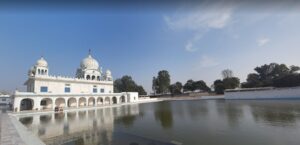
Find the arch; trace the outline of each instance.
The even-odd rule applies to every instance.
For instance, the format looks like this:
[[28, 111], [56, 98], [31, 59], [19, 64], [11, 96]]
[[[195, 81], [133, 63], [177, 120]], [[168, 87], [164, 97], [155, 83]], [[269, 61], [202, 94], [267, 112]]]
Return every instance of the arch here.
[[98, 97], [97, 100], [97, 105], [102, 105], [103, 103], [103, 98], [102, 97]]
[[109, 97], [105, 97], [104, 104], [110, 104], [110, 102], [111, 102]]
[[47, 74], [47, 70], [45, 70], [45, 74]]
[[80, 106], [86, 106], [86, 98], [82, 97], [80, 98], [79, 99], [79, 103], [78, 101], [79, 105]]
[[77, 107], [77, 100], [76, 99], [72, 97], [73, 98], [69, 98], [67, 103], [68, 105], [68, 107]]
[[38, 70], [38, 74], [41, 74], [41, 72], [39, 68]]
[[86, 78], [88, 80], [90, 80], [90, 75], [87, 75]]
[[100, 81], [100, 76], [97, 76], [97, 80]]
[[41, 73], [43, 76], [44, 74], [44, 70], [42, 68]]
[[34, 100], [29, 98], [24, 98], [26, 99], [22, 99], [20, 105], [20, 111], [29, 110], [33, 110], [34, 104]]
[[40, 103], [41, 108], [42, 110], [51, 109], [53, 108], [53, 102], [51, 98], [43, 98]]
[[66, 106], [65, 99], [63, 98], [57, 98], [55, 101], [55, 106], [58, 107], [65, 107]]
[[117, 97], [115, 96], [111, 98], [113, 99], [112, 100], [113, 104], [117, 104]]
[[121, 96], [120, 99], [120, 103], [126, 103], [126, 99], [125, 96]]
[[88, 100], [88, 106], [95, 106], [95, 98], [94, 97], [90, 97]]
[[96, 78], [93, 74], [92, 79], [93, 80], [97, 79]]

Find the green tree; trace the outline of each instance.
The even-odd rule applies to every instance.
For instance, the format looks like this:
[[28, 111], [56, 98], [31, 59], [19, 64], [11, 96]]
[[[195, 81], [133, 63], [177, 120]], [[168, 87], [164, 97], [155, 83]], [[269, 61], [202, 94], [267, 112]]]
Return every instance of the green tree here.
[[153, 77], [152, 82], [152, 90], [154, 94], [156, 94], [158, 90], [158, 85], [156, 77]]
[[211, 90], [206, 84], [203, 80], [198, 80], [200, 81], [197, 81], [192, 84], [194, 89], [197, 90], [205, 91], [206, 92], [210, 92]]
[[182, 93], [182, 89], [183, 87], [181, 82], [177, 82], [169, 86], [169, 90], [171, 94], [176, 95], [177, 94], [181, 94]]
[[212, 91], [210, 89], [203, 80], [195, 81], [194, 81], [191, 79], [187, 81], [183, 87], [184, 92], [188, 91], [192, 91], [192, 92], [196, 90], [200, 90], [203, 91], [208, 92]]
[[234, 89], [238, 87], [239, 87], [240, 83], [240, 82], [239, 78], [235, 77], [230, 77], [232, 78], [227, 78], [223, 79], [223, 84], [225, 89]]
[[196, 89], [194, 83], [195, 82], [191, 79], [187, 81], [183, 87], [183, 90], [184, 92], [189, 91], [194, 91]]
[[[284, 64], [271, 63], [269, 64], [265, 64], [261, 66], [255, 68], [256, 73], [249, 74], [247, 78], [247, 81], [242, 84], [242, 87], [245, 88], [261, 87], [274, 86], [286, 87], [290, 86], [294, 86], [298, 83], [291, 83], [289, 84], [285, 82], [283, 82], [287, 80], [285, 79], [289, 79], [293, 78], [297, 79], [294, 74], [298, 74], [298, 72], [300, 69], [300, 67], [292, 65], [293, 66], [288, 67]], [[280, 85], [280, 81], [283, 81], [282, 84], [286, 84], [284, 85]], [[276, 84], [275, 86], [275, 82], [276, 80]]]
[[137, 85], [134, 81], [131, 76], [128, 76], [126, 75], [119, 79], [116, 79], [114, 82], [114, 92], [137, 92], [141, 95], [143, 95], [147, 94], [142, 86]]
[[168, 71], [164, 70], [158, 72], [158, 76], [155, 78], [154, 76], [153, 81], [153, 88], [155, 88], [155, 93], [159, 93], [162, 94], [167, 93], [169, 92], [170, 80], [170, 76]]
[[136, 91], [139, 92], [139, 95], [147, 95], [147, 93], [142, 86], [137, 86], [137, 87]]
[[215, 81], [214, 82], [214, 90], [216, 93], [217, 94], [224, 94], [224, 92], [225, 88], [222, 80], [217, 80]]
[[214, 89], [217, 94], [224, 94], [225, 89], [234, 89], [240, 86], [240, 82], [239, 78], [233, 76], [233, 72], [231, 70], [227, 69], [222, 71], [223, 80], [217, 80], [215, 81], [213, 87], [214, 85]]
[[241, 87], [244, 88], [249, 88], [260, 87], [262, 86], [262, 82], [260, 80], [260, 76], [258, 74], [254, 73], [250, 73], [250, 75], [249, 73], [247, 77], [247, 81], [248, 82], [242, 83]]

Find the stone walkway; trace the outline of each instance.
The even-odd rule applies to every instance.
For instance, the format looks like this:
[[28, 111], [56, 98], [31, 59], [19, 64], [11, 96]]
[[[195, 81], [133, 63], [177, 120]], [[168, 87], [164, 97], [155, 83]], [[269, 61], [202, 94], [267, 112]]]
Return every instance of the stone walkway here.
[[1, 113], [0, 116], [0, 145], [25, 145], [25, 144], [20, 137], [16, 130], [14, 125], [12, 124], [11, 120], [7, 114], [5, 113]]

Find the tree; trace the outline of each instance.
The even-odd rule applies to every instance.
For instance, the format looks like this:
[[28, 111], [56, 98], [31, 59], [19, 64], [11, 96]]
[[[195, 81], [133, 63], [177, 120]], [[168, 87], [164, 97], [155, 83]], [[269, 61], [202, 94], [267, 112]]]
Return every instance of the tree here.
[[225, 89], [234, 89], [240, 86], [240, 82], [239, 78], [233, 76], [233, 72], [231, 70], [227, 69], [222, 71], [223, 80], [216, 80], [213, 85], [214, 87], [215, 92], [218, 94], [224, 94]]
[[169, 90], [171, 94], [176, 95], [177, 94], [181, 94], [182, 93], [182, 89], [183, 87], [181, 82], [177, 82], [169, 86]]
[[155, 88], [155, 92], [158, 93], [162, 94], [167, 93], [169, 92], [170, 80], [170, 76], [168, 71], [164, 70], [160, 71], [159, 70], [158, 76], [155, 78], [154, 76], [153, 81], [153, 85], [151, 85]]
[[290, 73], [293, 74], [297, 73], [300, 69], [300, 67], [299, 66], [295, 66], [293, 65], [291, 66], [290, 67]]
[[216, 93], [217, 94], [224, 94], [224, 92], [225, 88], [222, 80], [217, 80], [215, 81], [214, 82], [214, 90]]
[[234, 78], [233, 71], [229, 69], [226, 69], [222, 71], [222, 73], [223, 79], [228, 78], [232, 78], [233, 76]]
[[154, 94], [156, 94], [158, 90], [158, 85], [156, 77], [153, 77], [152, 82], [152, 89]]
[[205, 91], [205, 92], [209, 92], [211, 91], [210, 89], [203, 80], [195, 81], [194, 81], [191, 79], [187, 81], [183, 87], [184, 92], [188, 91], [192, 91], [192, 92], [196, 90]]
[[225, 89], [234, 89], [238, 87], [239, 87], [240, 83], [240, 82], [239, 78], [235, 77], [230, 77], [232, 78], [227, 78], [223, 79], [223, 84]]
[[195, 90], [194, 81], [191, 79], [187, 81], [183, 87], [183, 90], [184, 92], [189, 91], [194, 91]]
[[280, 78], [275, 79], [273, 84], [275, 88], [276, 87], [289, 87], [300, 86], [300, 74], [289, 74], [291, 75], [287, 75]]
[[147, 94], [143, 87], [136, 84], [132, 78], [133, 77], [129, 76], [126, 75], [124, 76], [120, 79], [116, 79], [114, 82], [114, 91], [117, 92], [137, 92], [141, 95], [145, 95]]
[[247, 78], [247, 82], [243, 83], [242, 83], [241, 87], [244, 88], [249, 88], [260, 87], [262, 86], [262, 82], [260, 81], [260, 77], [259, 75], [254, 73], [249, 73], [251, 74], [248, 74]]
[[193, 83], [193, 87], [195, 90], [199, 90], [207, 92], [210, 92], [211, 90], [206, 84], [203, 80], [198, 80], [200, 81], [197, 81]]
[[147, 93], [142, 86], [137, 86], [137, 89], [136, 89], [140, 96], [141, 95], [147, 95]]
[[[249, 74], [247, 78], [247, 81], [242, 84], [242, 87], [245, 88], [261, 87], [274, 86], [287, 87], [292, 85], [293, 86], [297, 84], [297, 83], [290, 83], [283, 82], [287, 79], [289, 79], [293, 78], [297, 79], [298, 78], [293, 75], [295, 74], [299, 74], [298, 72], [300, 69], [300, 67], [292, 65], [293, 66], [288, 67], [284, 64], [271, 63], [269, 64], [265, 64], [261, 66], [255, 68], [256, 73]], [[281, 85], [280, 86], [280, 81], [283, 81]], [[276, 80], [276, 85], [275, 83]]]

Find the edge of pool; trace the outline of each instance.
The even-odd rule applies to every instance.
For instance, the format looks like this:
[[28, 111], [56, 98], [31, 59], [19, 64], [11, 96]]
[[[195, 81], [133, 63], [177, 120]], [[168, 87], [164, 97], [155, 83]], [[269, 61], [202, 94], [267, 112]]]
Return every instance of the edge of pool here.
[[[19, 121], [18, 122], [17, 116], [25, 116], [30, 115], [43, 114], [52, 113], [55, 111], [45, 111], [33, 112], [34, 111], [30, 112], [16, 113], [10, 112], [12, 113], [7, 113], [7, 116], [10, 121], [14, 127], [14, 128], [20, 137], [22, 141], [25, 145], [46, 145], [40, 138], [36, 136], [27, 128]], [[88, 110], [101, 108], [116, 107], [125, 105], [136, 104], [148, 103], [164, 101], [162, 100], [150, 100], [148, 101], [143, 101], [139, 102], [122, 104], [118, 105], [99, 106], [94, 107], [78, 108], [64, 110], [64, 112], [68, 112], [78, 110]], [[12, 139], [14, 139], [13, 137]]]

